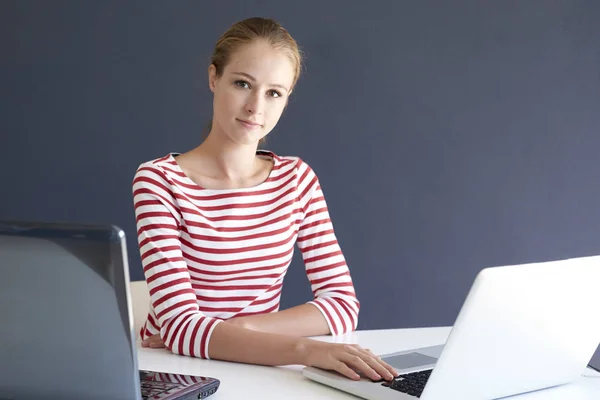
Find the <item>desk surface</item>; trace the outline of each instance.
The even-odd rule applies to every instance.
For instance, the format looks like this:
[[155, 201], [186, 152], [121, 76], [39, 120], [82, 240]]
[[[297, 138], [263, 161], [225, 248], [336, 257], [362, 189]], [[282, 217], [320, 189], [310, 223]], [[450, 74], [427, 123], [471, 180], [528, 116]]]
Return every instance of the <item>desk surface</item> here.
[[[302, 366], [269, 367], [234, 363], [212, 360], [205, 360], [175, 355], [164, 349], [156, 349], [142, 348], [138, 341], [137, 347], [139, 368], [155, 371], [215, 377], [221, 381], [221, 387], [211, 399], [259, 398], [264, 399], [281, 399], [284, 393], [286, 399], [337, 399], [342, 400], [355, 399], [356, 397], [304, 378], [301, 373]], [[379, 355], [421, 347], [444, 344], [450, 331], [449, 327], [434, 328], [358, 331], [335, 337], [327, 336], [315, 338], [323, 341], [341, 343], [357, 343]], [[571, 400], [596, 400], [600, 398], [600, 374], [588, 369], [585, 374], [593, 378], [583, 378], [576, 383], [547, 390], [514, 397], [510, 399], [525, 400], [563, 400], [567, 398]]]

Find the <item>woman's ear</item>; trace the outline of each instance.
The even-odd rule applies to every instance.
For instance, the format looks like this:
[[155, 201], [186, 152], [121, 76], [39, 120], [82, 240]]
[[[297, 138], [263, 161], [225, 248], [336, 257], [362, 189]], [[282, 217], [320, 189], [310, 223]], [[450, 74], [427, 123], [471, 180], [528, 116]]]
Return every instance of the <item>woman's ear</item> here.
[[210, 90], [214, 93], [216, 86], [217, 80], [218, 80], [216, 68], [214, 64], [211, 64], [208, 69], [208, 74], [209, 86]]

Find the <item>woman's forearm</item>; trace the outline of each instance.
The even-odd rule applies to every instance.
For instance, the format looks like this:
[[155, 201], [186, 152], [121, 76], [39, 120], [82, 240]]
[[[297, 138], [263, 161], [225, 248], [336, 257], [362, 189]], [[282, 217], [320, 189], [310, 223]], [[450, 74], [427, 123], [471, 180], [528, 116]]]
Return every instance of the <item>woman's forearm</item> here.
[[368, 351], [356, 345], [329, 343], [302, 337], [269, 333], [250, 330], [233, 324], [225, 323], [218, 323], [214, 328], [210, 338], [208, 352], [210, 358], [220, 360], [252, 364], [273, 366], [292, 365], [300, 365], [313, 366], [327, 370], [333, 370], [354, 380], [360, 379], [359, 372], [374, 380], [384, 379], [389, 380], [398, 375], [397, 371]]
[[304, 365], [309, 339], [248, 329], [238, 325], [229, 323], [221, 323], [214, 327], [209, 343], [208, 352], [211, 359], [272, 366], [287, 365]]
[[235, 318], [226, 322], [244, 327], [248, 329], [263, 332], [294, 336], [310, 336], [327, 335], [331, 333], [325, 318], [321, 312], [313, 304], [303, 304], [285, 310], [273, 313], [255, 315]]

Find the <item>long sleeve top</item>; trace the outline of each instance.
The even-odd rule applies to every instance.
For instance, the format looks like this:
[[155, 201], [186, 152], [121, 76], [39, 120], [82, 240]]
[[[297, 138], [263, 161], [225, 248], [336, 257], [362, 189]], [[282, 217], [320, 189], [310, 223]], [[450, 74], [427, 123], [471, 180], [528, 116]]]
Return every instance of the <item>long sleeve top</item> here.
[[133, 181], [133, 197], [139, 247], [144, 274], [150, 294], [150, 312], [140, 333], [143, 339], [159, 333], [167, 348], [177, 354], [207, 358], [211, 334], [217, 324], [230, 318], [278, 311], [284, 277], [291, 262], [295, 244], [300, 249], [314, 298], [309, 302], [323, 314], [333, 336], [356, 329], [360, 304], [356, 296], [349, 269], [337, 240], [318, 178], [308, 164], [297, 157], [283, 157], [261, 150], [258, 154], [273, 158], [273, 168], [266, 180], [255, 187], [238, 189], [204, 189], [194, 182], [180, 169], [174, 153], [140, 164]]

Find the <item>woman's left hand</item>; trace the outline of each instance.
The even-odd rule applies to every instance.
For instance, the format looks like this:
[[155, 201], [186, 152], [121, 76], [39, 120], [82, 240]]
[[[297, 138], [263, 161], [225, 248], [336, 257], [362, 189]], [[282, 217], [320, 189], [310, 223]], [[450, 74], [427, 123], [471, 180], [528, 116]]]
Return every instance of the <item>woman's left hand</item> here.
[[157, 348], [164, 348], [166, 347], [160, 336], [160, 334], [157, 334], [145, 339], [141, 342], [142, 347]]

